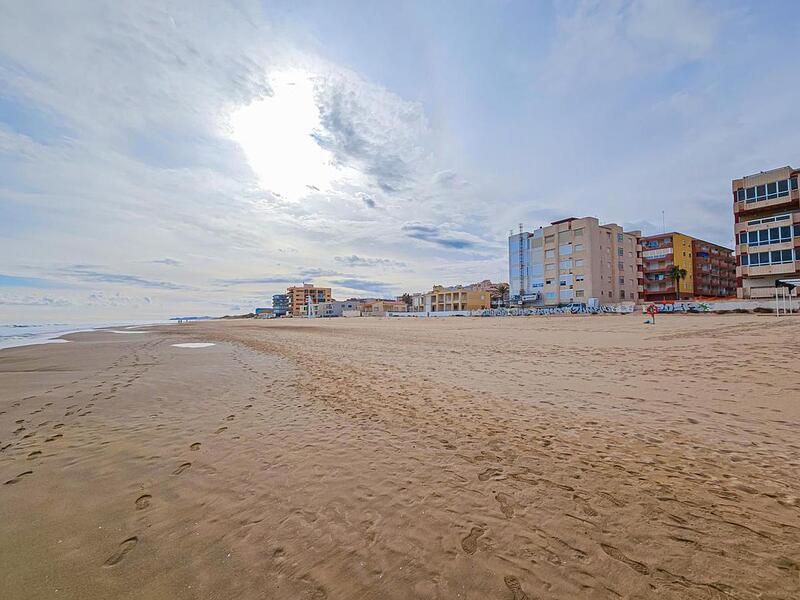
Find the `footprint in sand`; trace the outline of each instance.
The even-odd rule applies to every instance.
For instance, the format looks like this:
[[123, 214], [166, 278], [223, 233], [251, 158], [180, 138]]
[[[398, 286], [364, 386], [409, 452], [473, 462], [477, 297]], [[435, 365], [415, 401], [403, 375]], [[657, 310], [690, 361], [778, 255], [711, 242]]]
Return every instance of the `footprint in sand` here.
[[28, 454], [28, 459], [32, 459], [37, 457], [41, 455], [42, 453], [42, 451], [38, 450], [34, 451], [33, 451]]
[[24, 472], [9, 480], [5, 482], [5, 485], [9, 485], [18, 483], [23, 478], [33, 473], [34, 472], [29, 470]]
[[489, 468], [484, 471], [477, 476], [480, 481], [486, 481], [499, 475], [502, 473], [502, 469], [494, 468]]
[[506, 494], [502, 493], [498, 493], [495, 497], [496, 500], [500, 505], [501, 512], [505, 515], [506, 518], [511, 518], [514, 516], [515, 510], [513, 505], [513, 501], [512, 497]]
[[141, 510], [146, 508], [150, 506], [150, 503], [152, 496], [148, 494], [145, 494], [136, 499], [135, 504], [137, 510]]
[[134, 536], [123, 541], [116, 552], [106, 560], [103, 566], [106, 567], [111, 567], [116, 565], [138, 544], [138, 538]]
[[182, 464], [174, 470], [172, 474], [175, 475], [180, 475], [191, 467], [192, 463], [188, 462]]
[[485, 529], [478, 527], [473, 527], [470, 532], [461, 542], [462, 549], [468, 554], [473, 554], [476, 552], [477, 548], [478, 539], [485, 534]]
[[195, 451], [199, 450], [201, 446], [201, 443], [199, 442], [195, 442], [190, 445], [190, 450]]
[[214, 432], [217, 434], [224, 432], [228, 428], [225, 426], [223, 426], [219, 428]]
[[227, 422], [228, 421], [230, 421], [234, 420], [235, 416], [236, 415], [230, 415], [226, 417]]
[[530, 600], [529, 596], [524, 592], [519, 581], [516, 577], [510, 576], [504, 576], [504, 583], [513, 594], [513, 600]]
[[642, 575], [649, 575], [649, 568], [644, 564], [629, 558], [616, 548], [606, 544], [601, 544], [602, 550], [610, 557], [625, 564]]

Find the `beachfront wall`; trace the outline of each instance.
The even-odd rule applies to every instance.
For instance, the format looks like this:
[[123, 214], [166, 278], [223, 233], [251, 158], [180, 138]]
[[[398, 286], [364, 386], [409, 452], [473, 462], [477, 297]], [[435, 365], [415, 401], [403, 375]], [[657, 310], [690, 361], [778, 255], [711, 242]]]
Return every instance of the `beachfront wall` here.
[[[466, 311], [438, 311], [387, 313], [387, 317], [415, 317], [419, 318], [436, 317], [487, 317], [520, 316], [579, 315], [606, 314], [630, 314], [637, 310], [633, 302], [614, 305], [589, 306], [585, 304], [575, 304], [558, 307], [553, 307], [494, 309]], [[769, 300], [725, 300], [701, 302], [684, 301], [680, 302], [660, 302], [643, 304], [640, 308], [646, 314], [649, 306], [655, 305], [659, 313], [716, 313], [763, 310], [775, 311], [776, 305], [775, 299]], [[796, 312], [800, 310], [800, 298], [795, 290], [787, 300], [779, 300], [780, 308]]]

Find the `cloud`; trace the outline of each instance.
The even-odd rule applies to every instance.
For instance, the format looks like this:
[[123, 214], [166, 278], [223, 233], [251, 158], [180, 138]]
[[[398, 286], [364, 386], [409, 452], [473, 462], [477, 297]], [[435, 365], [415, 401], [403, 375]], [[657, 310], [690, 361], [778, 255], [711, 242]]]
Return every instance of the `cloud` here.
[[398, 267], [402, 268], [408, 266], [405, 262], [382, 258], [378, 258], [364, 257], [356, 255], [352, 255], [348, 256], [334, 256], [335, 261], [346, 265], [350, 267]]
[[680, 65], [700, 59], [712, 49], [716, 40], [721, 12], [716, 7], [686, 0], [581, 0], [574, 3], [560, 3], [556, 18], [556, 31], [540, 82], [565, 92], [575, 87], [583, 88], [603, 82], [614, 82], [647, 72], [652, 74], [673, 69]]
[[449, 225], [436, 225], [428, 223], [414, 222], [408, 222], [401, 227], [406, 236], [431, 243], [447, 249], [460, 250], [478, 248], [483, 241], [479, 238], [470, 234], [452, 229]]
[[35, 295], [21, 296], [11, 295], [0, 293], [0, 305], [11, 306], [40, 306], [63, 307], [70, 306], [72, 302], [64, 298], [56, 298], [48, 296], [39, 296]]
[[165, 258], [151, 261], [154, 264], [161, 264], [169, 266], [180, 266], [184, 263], [181, 261], [169, 258]]
[[385, 282], [354, 278], [348, 278], [331, 281], [334, 285], [360, 292], [374, 293], [379, 295], [388, 294], [394, 289], [393, 285]]
[[72, 266], [59, 269], [58, 273], [64, 276], [87, 282], [93, 282], [128, 285], [137, 287], [156, 288], [167, 290], [185, 290], [189, 287], [175, 283], [147, 279], [134, 275], [111, 273], [97, 270], [90, 265], [74, 265]]
[[355, 195], [360, 198], [366, 207], [373, 209], [377, 207], [375, 200], [370, 196], [364, 193], [359, 192]]
[[91, 306], [112, 307], [134, 307], [144, 305], [148, 305], [152, 303], [152, 299], [148, 296], [136, 297], [118, 293], [106, 293], [102, 291], [98, 291], [90, 294], [87, 298], [86, 303]]
[[[320, 114], [321, 129], [313, 134], [320, 146], [330, 151], [339, 164], [357, 169], [369, 176], [382, 191], [390, 193], [407, 189], [413, 185], [418, 164], [426, 152], [421, 144], [428, 132], [428, 125], [421, 105], [405, 101], [381, 87], [366, 81], [354, 74], [341, 70], [327, 72], [315, 79], [315, 95]], [[364, 204], [372, 208], [375, 200], [370, 197], [363, 197]]]

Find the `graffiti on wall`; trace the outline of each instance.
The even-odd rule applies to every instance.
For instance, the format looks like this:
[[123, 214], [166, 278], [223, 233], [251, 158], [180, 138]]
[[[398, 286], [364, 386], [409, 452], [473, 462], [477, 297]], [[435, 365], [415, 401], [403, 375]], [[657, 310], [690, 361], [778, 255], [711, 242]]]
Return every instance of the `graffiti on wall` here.
[[647, 306], [655, 306], [658, 313], [685, 313], [689, 312], [694, 313], [710, 312], [711, 307], [708, 303], [702, 302], [674, 302], [669, 303], [653, 303], [643, 307], [643, 312], [647, 312]]
[[555, 315], [580, 314], [629, 314], [633, 312], [634, 308], [632, 304], [620, 305], [588, 306], [587, 304], [579, 303], [558, 307], [518, 308], [485, 310], [474, 313], [478, 316], [532, 316]]

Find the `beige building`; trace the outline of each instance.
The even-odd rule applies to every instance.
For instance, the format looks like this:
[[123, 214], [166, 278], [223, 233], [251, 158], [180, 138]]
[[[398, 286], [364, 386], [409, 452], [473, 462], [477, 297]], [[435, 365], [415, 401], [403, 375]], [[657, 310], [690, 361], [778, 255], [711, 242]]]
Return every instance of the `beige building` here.
[[593, 217], [563, 219], [533, 232], [523, 232], [509, 236], [509, 282], [512, 305], [539, 306], [554, 306], [578, 303], [589, 303], [593, 298], [600, 304], [612, 304], [637, 301], [639, 290], [639, 231], [626, 232], [617, 224], [601, 224]]
[[331, 301], [332, 297], [331, 292], [331, 288], [316, 287], [311, 284], [304, 284], [301, 286], [292, 286], [287, 289], [287, 294], [289, 297], [289, 313], [295, 317], [307, 315], [307, 307], [309, 303], [316, 304]]
[[770, 298], [775, 296], [777, 279], [800, 279], [800, 191], [798, 187], [799, 170], [788, 166], [732, 180], [737, 265], [736, 270], [737, 297], [745, 299], [758, 298]]
[[471, 286], [458, 286], [444, 287], [436, 284], [431, 291], [423, 294], [413, 294], [411, 310], [417, 312], [469, 311], [487, 309], [491, 308], [491, 292], [487, 289], [476, 289]]
[[385, 316], [390, 312], [407, 312], [408, 307], [405, 302], [397, 300], [378, 299], [364, 304], [361, 309], [361, 314], [364, 316]]

